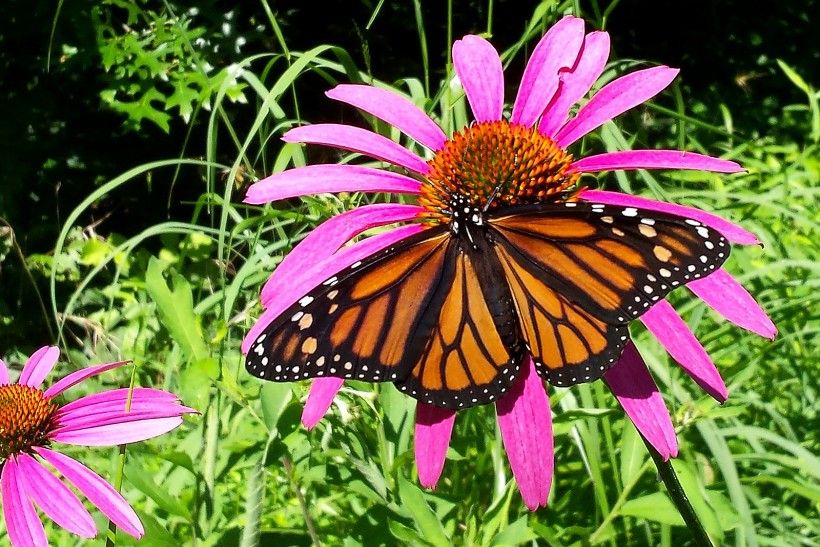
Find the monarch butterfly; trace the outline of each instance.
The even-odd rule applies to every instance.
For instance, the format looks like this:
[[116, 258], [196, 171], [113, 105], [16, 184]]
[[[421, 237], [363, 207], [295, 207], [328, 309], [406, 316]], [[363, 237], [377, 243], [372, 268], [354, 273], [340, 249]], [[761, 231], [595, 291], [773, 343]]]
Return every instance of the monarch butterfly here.
[[[288, 381], [325, 376], [394, 383], [402, 391], [425, 403], [456, 410], [496, 400], [513, 385], [525, 355], [532, 354], [539, 375], [553, 385], [567, 386], [596, 379], [617, 360], [628, 339], [628, 324], [680, 284], [708, 275], [726, 260], [730, 247], [719, 233], [692, 219], [661, 212], [577, 201], [568, 190], [578, 179], [563, 170], [571, 157], [559, 149], [549, 154], [564, 154], [548, 179], [535, 184], [540, 191], [505, 180], [491, 184], [466, 184], [463, 172], [429, 177], [420, 202], [430, 205], [434, 225], [330, 276], [273, 320], [252, 343], [245, 365], [252, 374], [265, 380]], [[464, 144], [455, 138], [448, 156], [440, 154], [436, 157], [464, 157]]]

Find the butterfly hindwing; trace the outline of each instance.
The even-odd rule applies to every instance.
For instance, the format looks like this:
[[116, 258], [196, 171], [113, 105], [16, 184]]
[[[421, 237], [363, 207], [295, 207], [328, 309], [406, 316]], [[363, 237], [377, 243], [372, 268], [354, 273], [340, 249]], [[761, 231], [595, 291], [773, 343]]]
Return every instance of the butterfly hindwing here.
[[246, 359], [246, 367], [254, 375], [267, 380], [288, 381], [325, 376], [359, 379], [369, 381], [392, 381], [404, 377], [413, 359], [424, 348], [408, 346], [407, 341], [415, 335], [425, 336], [418, 329], [432, 330], [432, 326], [423, 324], [422, 319], [447, 267], [445, 259], [452, 240], [446, 230], [429, 229], [352, 265], [317, 286], [274, 320], [253, 343]]
[[424, 344], [424, 350], [418, 358], [405, 379], [396, 383], [399, 389], [424, 402], [447, 408], [458, 409], [497, 400], [510, 387], [517, 376], [523, 355], [514, 313], [506, 287], [500, 281], [501, 273], [491, 256], [485, 254], [491, 252], [487, 240], [478, 239], [479, 249], [455, 243], [447, 260], [453, 264], [453, 273], [445, 276], [433, 304], [428, 308], [428, 318], [434, 326], [425, 340], [414, 340], [409, 343]]
[[563, 386], [595, 380], [618, 358], [628, 337], [627, 325], [607, 323], [576, 304], [549, 285], [535, 266], [514, 249], [500, 244], [495, 250], [504, 269], [506, 279], [512, 293], [523, 337], [540, 375], [554, 385]]

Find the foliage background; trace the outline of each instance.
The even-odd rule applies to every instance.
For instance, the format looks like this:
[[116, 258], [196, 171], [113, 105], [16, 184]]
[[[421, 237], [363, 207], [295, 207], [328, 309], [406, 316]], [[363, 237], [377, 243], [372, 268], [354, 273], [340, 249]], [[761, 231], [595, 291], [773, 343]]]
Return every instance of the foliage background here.
[[[173, 2], [126, 0], [51, 5], [11, 0], [0, 28], [0, 280], [0, 355], [13, 365], [42, 344], [59, 342], [67, 353], [62, 371], [121, 357], [133, 359], [140, 384], [170, 388], [204, 413], [173, 434], [129, 449], [122, 488], [144, 519], [150, 545], [310, 544], [521, 544], [685, 544], [688, 539], [635, 432], [600, 385], [550, 390], [556, 423], [556, 478], [548, 508], [530, 515], [516, 496], [489, 407], [460, 414], [442, 483], [434, 493], [419, 490], [412, 465], [412, 403], [389, 387], [350, 383], [327, 419], [309, 433], [297, 424], [306, 385], [261, 385], [244, 373], [237, 345], [257, 314], [258, 287], [292, 243], [319, 220], [375, 196], [317, 197], [261, 209], [238, 204], [248, 182], [289, 166], [339, 158], [334, 151], [283, 146], [277, 136], [303, 121], [343, 121], [389, 129], [323, 97], [336, 82], [380, 80], [392, 85], [441, 118], [448, 109], [442, 100], [450, 41], [468, 32], [487, 32], [499, 51], [508, 51], [507, 82], [514, 87], [534, 40], [561, 14], [573, 12], [611, 33], [614, 48], [608, 78], [646, 61], [682, 68], [678, 82], [649, 106], [627, 113], [583, 145], [588, 150], [634, 147], [678, 147], [737, 159], [750, 170], [746, 175], [723, 177], [694, 173], [603, 175], [585, 182], [700, 205], [741, 223], [758, 234], [764, 247], [736, 249], [729, 265], [771, 314], [781, 333], [773, 344], [727, 325], [683, 293], [675, 301], [719, 366], [732, 395], [721, 408], [700, 392], [639, 327], [633, 330], [672, 411], [682, 448], [675, 467], [715, 542], [740, 545], [812, 545], [820, 541], [818, 433], [818, 141], [820, 129], [816, 75], [818, 51], [809, 15], [817, 11], [816, 1], [667, 3], [644, 1], [461, 1]], [[116, 480], [115, 451], [77, 451], [83, 461]], [[75, 544], [72, 538], [53, 527], [54, 544]], [[117, 386], [128, 380], [125, 372], [101, 380]]]

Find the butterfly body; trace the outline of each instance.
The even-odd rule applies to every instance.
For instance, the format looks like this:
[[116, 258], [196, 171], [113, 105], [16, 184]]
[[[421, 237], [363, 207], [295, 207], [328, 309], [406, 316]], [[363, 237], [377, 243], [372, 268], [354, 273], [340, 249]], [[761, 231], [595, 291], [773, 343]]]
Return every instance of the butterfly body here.
[[395, 383], [399, 389], [420, 400], [438, 406], [458, 409], [494, 401], [511, 387], [527, 354], [532, 356], [540, 375], [554, 385], [565, 386], [597, 379], [618, 358], [628, 338], [628, 324], [678, 285], [709, 274], [728, 257], [728, 245], [721, 235], [692, 219], [638, 209], [568, 201], [493, 208], [471, 203], [466, 195], [452, 194], [446, 220], [346, 268], [309, 292], [271, 323], [251, 346], [246, 364], [251, 373], [267, 380], [286, 381], [325, 376]]

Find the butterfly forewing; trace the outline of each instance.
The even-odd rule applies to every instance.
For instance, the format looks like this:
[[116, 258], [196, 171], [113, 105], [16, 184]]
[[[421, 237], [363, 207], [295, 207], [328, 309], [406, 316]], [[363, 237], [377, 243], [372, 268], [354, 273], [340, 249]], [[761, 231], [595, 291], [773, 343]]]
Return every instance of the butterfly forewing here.
[[448, 230], [430, 229], [417, 236], [402, 241], [399, 246], [384, 250], [331, 277], [311, 291], [272, 322], [254, 342], [247, 356], [246, 366], [251, 373], [263, 379], [278, 381], [289, 381], [320, 376], [332, 376], [373, 381], [393, 381], [404, 377], [424, 346], [407, 344], [414, 336], [427, 337], [432, 327], [421, 321], [448, 266], [446, 262], [447, 250], [452, 243]]
[[523, 337], [536, 361], [539, 373], [556, 385], [569, 385], [597, 378], [617, 359], [628, 337], [626, 324], [643, 313], [677, 286], [709, 274], [724, 262], [730, 250], [725, 238], [698, 221], [659, 212], [579, 202], [521, 207], [496, 213], [489, 221], [495, 235], [496, 253], [504, 268], [504, 273], [514, 298]]
[[513, 248], [538, 269], [544, 281], [572, 302], [607, 322], [624, 323], [634, 319], [676, 287], [709, 274], [728, 258], [729, 246], [719, 233], [702, 225], [699, 221], [659, 212], [580, 202], [569, 202], [562, 205], [542, 205], [518, 208], [512, 213], [500, 213], [489, 222], [499, 235], [499, 243]]

